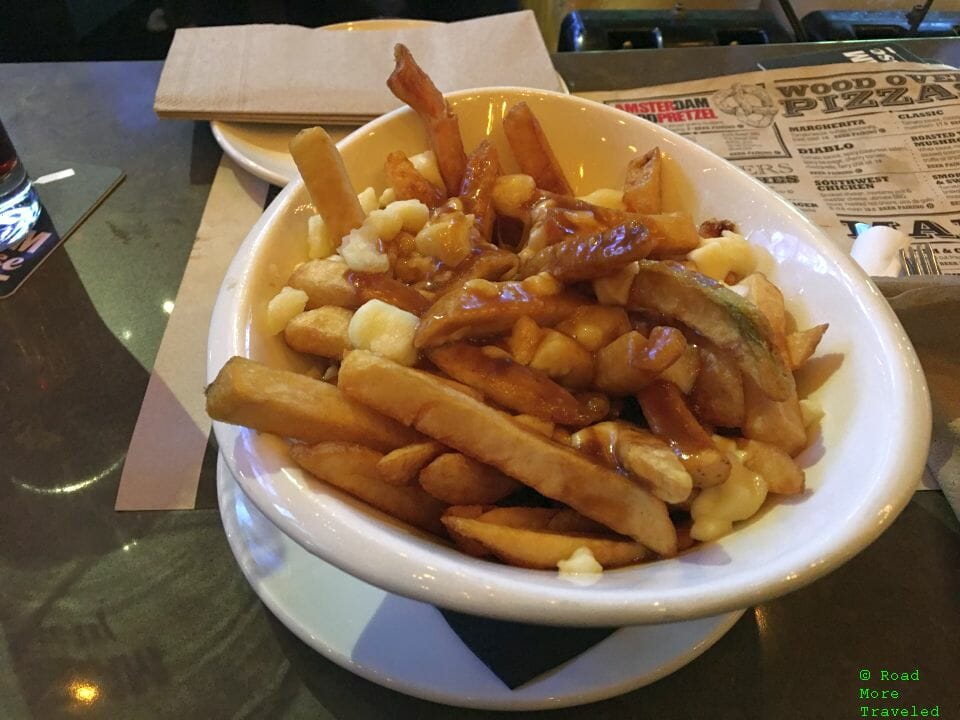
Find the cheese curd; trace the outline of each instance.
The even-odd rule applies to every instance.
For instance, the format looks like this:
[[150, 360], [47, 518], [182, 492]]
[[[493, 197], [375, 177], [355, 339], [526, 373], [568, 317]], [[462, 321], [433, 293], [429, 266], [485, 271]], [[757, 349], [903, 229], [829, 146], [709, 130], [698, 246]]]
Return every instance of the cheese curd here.
[[340, 238], [335, 238], [323, 219], [319, 214], [311, 216], [308, 220], [308, 257], [311, 259], [323, 259], [333, 255], [336, 251]]
[[631, 287], [634, 279], [639, 272], [639, 263], [634, 261], [613, 275], [593, 280], [593, 288], [598, 301], [604, 305], [610, 305], [623, 306], [627, 304]]
[[406, 366], [411, 366], [416, 363], [418, 354], [414, 344], [414, 336], [419, 325], [419, 318], [413, 314], [377, 299], [371, 299], [362, 305], [354, 314], [348, 326], [348, 338], [354, 348], [370, 351]]
[[424, 178], [437, 187], [444, 188], [445, 184], [442, 178], [434, 151], [428, 150], [412, 156], [409, 159], [415, 168]]
[[723, 282], [730, 272], [741, 277], [748, 275], [756, 270], [757, 262], [754, 250], [742, 235], [729, 231], [723, 231], [722, 236], [718, 238], [703, 238], [699, 247], [688, 253], [687, 258], [695, 262], [699, 271], [715, 280]]
[[603, 569], [599, 562], [597, 561], [589, 548], [585, 546], [581, 546], [575, 550], [569, 558], [558, 561], [557, 566], [560, 573], [565, 574], [597, 574], [602, 573]]
[[389, 258], [379, 248], [379, 240], [375, 226], [365, 222], [363, 226], [353, 230], [344, 238], [339, 249], [339, 253], [351, 270], [362, 272], [386, 272], [389, 268]]
[[277, 295], [270, 300], [267, 307], [267, 327], [269, 334], [274, 335], [282, 332], [291, 319], [304, 311], [308, 298], [306, 292], [285, 285]]
[[607, 188], [600, 188], [584, 196], [578, 197], [577, 199], [587, 202], [593, 205], [609, 209], [621, 211], [625, 211], [626, 208], [623, 202], [623, 191]]
[[374, 210], [379, 208], [379, 199], [373, 187], [369, 187], [357, 195], [361, 208], [366, 215], [368, 215]]
[[693, 522], [690, 534], [693, 539], [704, 542], [718, 539], [732, 530], [733, 522], [749, 518], [759, 510], [767, 495], [767, 484], [762, 477], [746, 468], [735, 453], [730, 453], [731, 471], [727, 480], [721, 484], [701, 489], [691, 504], [690, 512]]

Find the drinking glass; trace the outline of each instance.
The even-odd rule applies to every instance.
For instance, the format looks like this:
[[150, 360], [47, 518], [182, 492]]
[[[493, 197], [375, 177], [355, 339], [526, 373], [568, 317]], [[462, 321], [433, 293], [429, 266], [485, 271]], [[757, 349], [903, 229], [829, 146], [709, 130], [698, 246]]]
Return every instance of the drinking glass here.
[[17, 154], [12, 142], [0, 120], [0, 251], [18, 242], [33, 226], [40, 215], [41, 209], [38, 197]]

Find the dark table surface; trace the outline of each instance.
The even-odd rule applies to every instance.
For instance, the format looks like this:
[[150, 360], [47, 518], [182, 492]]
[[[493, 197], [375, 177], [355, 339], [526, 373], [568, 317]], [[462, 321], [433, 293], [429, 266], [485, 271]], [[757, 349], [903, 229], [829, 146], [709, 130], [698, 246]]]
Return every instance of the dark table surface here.
[[[268, 613], [246, 583], [229, 551], [213, 498], [213, 463], [205, 465], [198, 510], [178, 512], [118, 513], [112, 510], [122, 465], [167, 317], [163, 302], [174, 299], [219, 157], [207, 125], [156, 120], [151, 108], [160, 62], [0, 65], [0, 112], [23, 157], [117, 166], [128, 178], [17, 294], [0, 305], [0, 718], [228, 718], [452, 718], [489, 716], [405, 697], [352, 675], [306, 647]], [[940, 706], [941, 717], [960, 717], [960, 612], [960, 530], [940, 492], [918, 493], [889, 530], [871, 547], [832, 574], [797, 592], [749, 611], [717, 645], [680, 671], [644, 689], [584, 708], [555, 711], [553, 716], [577, 718], [860, 718], [860, 669], [920, 670], [920, 680], [901, 688], [906, 706]], [[560, 55], [555, 63], [574, 91], [646, 85], [751, 70], [758, 58], [796, 52], [796, 47], [774, 46]], [[907, 41], [915, 53], [960, 65], [960, 41]]]

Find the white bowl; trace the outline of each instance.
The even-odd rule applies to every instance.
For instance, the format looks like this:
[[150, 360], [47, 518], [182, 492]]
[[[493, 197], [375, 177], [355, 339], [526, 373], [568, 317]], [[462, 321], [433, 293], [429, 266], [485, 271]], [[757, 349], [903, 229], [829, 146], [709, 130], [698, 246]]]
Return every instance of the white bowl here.
[[[895, 315], [866, 276], [791, 205], [731, 165], [689, 141], [615, 109], [571, 96], [514, 88], [492, 88], [454, 93], [450, 96], [468, 150], [484, 137], [492, 135], [510, 172], [510, 154], [500, 130], [500, 117], [516, 100], [527, 100], [538, 117], [577, 193], [621, 185], [628, 157], [658, 144], [665, 152], [666, 210], [683, 209], [698, 220], [716, 216], [734, 220], [753, 244], [767, 248], [770, 257], [762, 268], [783, 291], [799, 326], [828, 321], [831, 327], [800, 381], [825, 410], [820, 439], [799, 457], [807, 472], [807, 490], [802, 496], [774, 499], [754, 518], [738, 525], [732, 534], [676, 558], [604, 573], [591, 585], [580, 585], [551, 572], [524, 570], [475, 559], [403, 529], [348, 496], [307, 477], [289, 461], [283, 441], [217, 422], [215, 430], [222, 453], [246, 493], [273, 522], [312, 553], [360, 578], [392, 592], [477, 615], [558, 625], [620, 625], [665, 622], [709, 615], [766, 601], [815, 580], [862, 550], [891, 523], [910, 498], [925, 461], [930, 435], [929, 397], [917, 357]], [[305, 254], [306, 219], [312, 209], [300, 180], [286, 186], [253, 228], [230, 266], [213, 313], [208, 348], [208, 377], [211, 381], [230, 356], [243, 355], [280, 367], [302, 368], [305, 361], [262, 330], [266, 303]], [[415, 153], [426, 148], [424, 132], [412, 111], [401, 109], [374, 121], [338, 144], [356, 188], [384, 187], [382, 161], [392, 149]]]

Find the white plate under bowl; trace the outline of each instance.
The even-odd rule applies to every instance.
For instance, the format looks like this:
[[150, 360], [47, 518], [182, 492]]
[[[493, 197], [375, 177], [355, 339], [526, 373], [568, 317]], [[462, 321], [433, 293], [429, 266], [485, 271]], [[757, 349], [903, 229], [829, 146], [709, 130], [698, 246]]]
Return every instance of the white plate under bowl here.
[[[209, 123], [215, 139], [225, 153], [254, 176], [281, 187], [298, 177], [299, 173], [288, 149], [291, 140], [306, 125], [232, 122], [214, 120]], [[347, 22], [326, 26], [323, 29], [341, 31], [391, 30], [396, 29], [441, 24], [437, 21], [410, 19], [398, 19], [385, 18]], [[329, 134], [338, 142], [358, 126], [324, 125]], [[558, 72], [557, 77], [559, 85], [563, 92], [569, 92], [565, 82]]]
[[[355, 576], [392, 592], [475, 615], [560, 625], [609, 626], [665, 622], [702, 617], [763, 602], [806, 585], [856, 554], [886, 529], [908, 501], [924, 466], [930, 435], [930, 406], [925, 381], [913, 348], [888, 304], [862, 271], [786, 201], [733, 166], [686, 139], [620, 111], [573, 96], [514, 88], [469, 90], [449, 95], [468, 149], [487, 136], [497, 145], [506, 173], [513, 165], [499, 121], [506, 109], [523, 98], [536, 113], [576, 194], [622, 185], [626, 160], [656, 144], [664, 151], [665, 210], [685, 210], [699, 221], [713, 216], [735, 220], [752, 243], [767, 252], [759, 267], [781, 288], [800, 328], [825, 321], [831, 323], [817, 355], [801, 372], [800, 385], [825, 412], [818, 439], [798, 457], [806, 469], [807, 491], [799, 496], [772, 499], [760, 513], [717, 542], [703, 544], [679, 557], [607, 572], [590, 587], [576, 585], [555, 573], [507, 567], [467, 556], [384, 521], [383, 516], [294, 468], [282, 441], [236, 427], [215, 423], [220, 449], [247, 494], [268, 517], [311, 552]], [[305, 369], [306, 361], [265, 330], [266, 305], [304, 255], [310, 202], [299, 180], [285, 187], [254, 227], [229, 268], [213, 313], [208, 346], [208, 380], [212, 380], [231, 355], [242, 355], [278, 367]], [[390, 151], [420, 152], [426, 145], [423, 129], [412, 111], [403, 109], [372, 122], [338, 145], [355, 186], [384, 188], [383, 159]]]
[[305, 551], [270, 522], [243, 493], [220, 456], [217, 477], [220, 510], [229, 544], [247, 580], [269, 609], [301, 640], [344, 668], [374, 682], [416, 697], [455, 706], [504, 710], [528, 710], [571, 706], [602, 700], [647, 685], [683, 667], [716, 643], [744, 613], [740, 610], [697, 620], [663, 625], [622, 628], [573, 659], [511, 691], [464, 644], [435, 607], [387, 593], [345, 573]]

